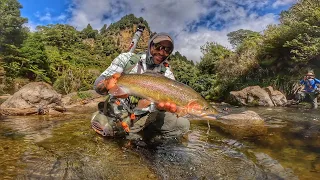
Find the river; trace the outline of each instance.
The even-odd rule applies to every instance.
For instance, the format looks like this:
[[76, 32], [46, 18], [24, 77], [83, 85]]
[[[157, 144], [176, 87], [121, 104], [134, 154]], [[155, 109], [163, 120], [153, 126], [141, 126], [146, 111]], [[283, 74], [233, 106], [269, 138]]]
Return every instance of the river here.
[[234, 137], [224, 132], [218, 127], [212, 127], [207, 135], [207, 123], [192, 123], [191, 132], [184, 139], [174, 139], [142, 147], [138, 146], [133, 146], [126, 140], [122, 139], [104, 138], [95, 133], [90, 126], [91, 112], [82, 112], [83, 114], [54, 117], [45, 116], [9, 117], [3, 117], [0, 121], [0, 179], [132, 179], [274, 179], [320, 179], [320, 110], [314, 110], [278, 107], [280, 108], [231, 108], [231, 113], [235, 113], [250, 110], [257, 112], [265, 120], [268, 131], [265, 135], [254, 137]]

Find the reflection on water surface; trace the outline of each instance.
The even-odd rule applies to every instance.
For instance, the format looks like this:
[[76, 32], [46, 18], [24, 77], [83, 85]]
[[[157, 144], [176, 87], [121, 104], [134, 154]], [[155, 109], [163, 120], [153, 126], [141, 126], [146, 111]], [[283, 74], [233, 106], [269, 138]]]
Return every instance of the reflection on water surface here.
[[[293, 109], [287, 108], [251, 108], [265, 119], [268, 130], [268, 135], [251, 138], [234, 138], [216, 127], [211, 130], [209, 135], [205, 134], [207, 130], [206, 123], [192, 123], [192, 131], [188, 136], [188, 140], [170, 140], [144, 147], [136, 147], [128, 148], [126, 140], [105, 138], [98, 136], [90, 127], [90, 113], [77, 115], [51, 118], [44, 116], [20, 117], [6, 117], [0, 121], [0, 176], [6, 179], [22, 178], [35, 179], [49, 178], [54, 179], [181, 179], [197, 179], [201, 178], [208, 179], [276, 179], [282, 178], [287, 179], [320, 179], [320, 143], [319, 139], [320, 119], [319, 111]], [[242, 111], [246, 109], [232, 109], [232, 112]]]

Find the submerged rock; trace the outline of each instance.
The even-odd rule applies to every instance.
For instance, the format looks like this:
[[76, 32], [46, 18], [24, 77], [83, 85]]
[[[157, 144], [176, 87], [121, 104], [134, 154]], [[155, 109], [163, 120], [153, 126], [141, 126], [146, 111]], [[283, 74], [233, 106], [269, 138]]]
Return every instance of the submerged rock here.
[[272, 159], [269, 155], [262, 153], [254, 153], [255, 156], [257, 161], [257, 164], [263, 167], [264, 171], [267, 172], [268, 179], [285, 179], [296, 180], [300, 179], [298, 177], [294, 175], [292, 170], [288, 168], [284, 168], [277, 160]]
[[138, 153], [142, 155], [151, 165], [150, 167], [159, 175], [160, 179], [226, 179], [230, 180], [243, 179], [266, 179], [266, 175], [260, 167], [256, 166], [254, 162], [249, 159], [242, 153], [232, 148], [207, 143], [200, 140], [187, 143], [187, 146], [169, 142], [158, 145], [153, 150], [142, 148], [137, 149]]
[[232, 114], [220, 117], [217, 121], [214, 121], [213, 124], [218, 126], [219, 127], [224, 131], [231, 134], [232, 135], [239, 138], [255, 136], [263, 135], [267, 133], [267, 129], [264, 121], [256, 112], [252, 111], [244, 111], [244, 112], [236, 114]]

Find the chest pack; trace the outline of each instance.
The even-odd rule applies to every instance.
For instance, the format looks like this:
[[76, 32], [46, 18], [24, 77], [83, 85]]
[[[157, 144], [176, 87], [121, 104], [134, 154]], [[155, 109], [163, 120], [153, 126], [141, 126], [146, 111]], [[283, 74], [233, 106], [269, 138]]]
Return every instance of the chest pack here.
[[[140, 52], [142, 53], [133, 54], [130, 58], [128, 62], [124, 68], [124, 74], [126, 74], [130, 73], [135, 66], [138, 65], [138, 68], [137, 73], [140, 74], [143, 69], [144, 73], [146, 70], [144, 69], [142, 59], [142, 55], [144, 55], [144, 53]], [[165, 62], [160, 65], [160, 71], [158, 73], [164, 74], [169, 66], [170, 65], [166, 62]]]

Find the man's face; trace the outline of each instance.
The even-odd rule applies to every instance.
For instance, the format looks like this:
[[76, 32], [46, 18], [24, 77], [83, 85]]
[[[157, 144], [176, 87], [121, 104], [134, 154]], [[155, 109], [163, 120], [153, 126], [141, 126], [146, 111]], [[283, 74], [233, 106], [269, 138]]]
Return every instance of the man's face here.
[[170, 54], [172, 51], [172, 43], [169, 41], [165, 40], [151, 46], [150, 52], [153, 57], [153, 60], [155, 64], [159, 64], [165, 60]]
[[308, 74], [307, 79], [313, 79], [314, 77], [309, 75]]

